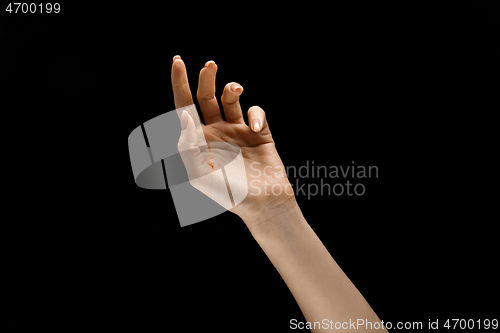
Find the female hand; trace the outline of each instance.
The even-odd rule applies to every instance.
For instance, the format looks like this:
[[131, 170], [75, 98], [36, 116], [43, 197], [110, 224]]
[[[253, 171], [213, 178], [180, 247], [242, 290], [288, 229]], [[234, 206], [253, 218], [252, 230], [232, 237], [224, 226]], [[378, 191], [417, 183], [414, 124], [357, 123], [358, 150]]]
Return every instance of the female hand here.
[[[291, 186], [287, 178], [284, 166], [277, 152], [266, 118], [264, 110], [257, 106], [250, 107], [248, 111], [249, 126], [244, 121], [239, 100], [244, 88], [234, 81], [226, 84], [221, 99], [226, 120], [223, 119], [215, 94], [215, 80], [218, 67], [213, 61], [208, 61], [200, 72], [197, 94], [197, 98], [205, 122], [201, 127], [204, 137], [210, 148], [210, 142], [224, 142], [236, 145], [240, 147], [245, 168], [246, 178], [237, 180], [248, 187], [248, 194], [245, 199], [230, 210], [242, 218], [249, 228], [264, 221], [268, 220], [287, 206], [291, 208], [296, 205], [295, 197]], [[194, 104], [189, 86], [185, 64], [180, 56], [176, 56], [173, 61], [171, 75], [176, 110]], [[182, 131], [179, 145], [180, 151], [183, 145], [185, 149], [196, 146], [196, 136], [195, 121], [186, 111], [181, 117], [181, 126], [186, 129]], [[192, 155], [203, 156], [198, 149], [195, 154], [190, 154], [190, 158], [181, 155], [188, 171], [195, 165], [198, 172], [207, 173], [214, 169], [214, 160], [218, 158], [218, 154], [205, 155], [201, 161], [196, 161]], [[194, 186], [210, 197], [217, 201], [213, 183], [196, 186], [191, 182]]]

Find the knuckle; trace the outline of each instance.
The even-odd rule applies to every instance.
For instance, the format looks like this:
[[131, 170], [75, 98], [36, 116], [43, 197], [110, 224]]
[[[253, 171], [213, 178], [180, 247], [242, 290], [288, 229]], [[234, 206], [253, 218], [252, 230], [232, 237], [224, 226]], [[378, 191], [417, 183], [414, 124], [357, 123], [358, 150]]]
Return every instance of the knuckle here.
[[229, 106], [235, 105], [239, 100], [238, 98], [235, 99], [223, 98], [222, 101], [224, 105]]
[[255, 112], [260, 113], [264, 115], [265, 115], [265, 111], [260, 107], [255, 105], [255, 106], [250, 107], [248, 111], [248, 113], [253, 113]]
[[215, 93], [211, 92], [210, 93], [204, 94], [197, 93], [197, 99], [200, 101], [210, 101], [215, 99]]
[[186, 98], [182, 104], [182, 107], [188, 106], [193, 104], [193, 102], [191, 98]]

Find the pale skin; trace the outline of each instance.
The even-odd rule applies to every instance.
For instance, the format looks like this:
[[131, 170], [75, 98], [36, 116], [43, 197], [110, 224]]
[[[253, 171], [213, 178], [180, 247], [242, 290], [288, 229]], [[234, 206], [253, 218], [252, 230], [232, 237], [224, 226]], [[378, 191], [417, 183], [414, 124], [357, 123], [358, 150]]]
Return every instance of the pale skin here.
[[[241, 218], [282, 277], [298, 304], [307, 322], [321, 322], [325, 319], [335, 322], [346, 322], [362, 319], [374, 323], [380, 320], [361, 294], [343, 272], [306, 221], [297, 203], [291, 186], [284, 172], [283, 164], [276, 149], [264, 111], [258, 106], [251, 107], [248, 111], [248, 126], [244, 121], [239, 100], [244, 88], [236, 82], [230, 82], [225, 86], [221, 99], [225, 120], [223, 119], [215, 94], [215, 82], [217, 67], [214, 61], [210, 61], [200, 70], [197, 97], [205, 123], [202, 127], [207, 142], [229, 142], [239, 145], [244, 159], [248, 183], [253, 180], [253, 189], [243, 201], [231, 210]], [[174, 56], [171, 75], [176, 109], [193, 104], [192, 94], [190, 90], [185, 65], [180, 56]], [[266, 195], [272, 186], [282, 188], [279, 194]], [[180, 119], [185, 129], [193, 124], [191, 118]], [[321, 328], [312, 332], [327, 332], [335, 330]], [[374, 332], [387, 332], [387, 329], [373, 329]]]

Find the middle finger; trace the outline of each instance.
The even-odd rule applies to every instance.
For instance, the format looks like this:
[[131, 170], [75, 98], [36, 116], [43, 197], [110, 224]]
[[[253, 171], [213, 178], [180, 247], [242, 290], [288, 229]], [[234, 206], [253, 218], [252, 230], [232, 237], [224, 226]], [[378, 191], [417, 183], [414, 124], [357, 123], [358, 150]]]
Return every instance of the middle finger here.
[[208, 61], [205, 66], [200, 72], [198, 88], [197, 94], [197, 98], [206, 124], [214, 123], [222, 120], [222, 118], [215, 94], [215, 81], [217, 66], [214, 61]]

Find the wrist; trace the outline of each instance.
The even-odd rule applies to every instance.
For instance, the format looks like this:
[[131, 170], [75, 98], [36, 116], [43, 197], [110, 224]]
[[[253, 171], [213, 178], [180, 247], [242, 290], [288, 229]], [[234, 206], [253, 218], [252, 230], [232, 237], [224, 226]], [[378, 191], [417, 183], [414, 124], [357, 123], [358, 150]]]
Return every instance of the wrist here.
[[294, 197], [290, 197], [289, 199], [274, 205], [266, 207], [262, 207], [262, 209], [255, 213], [240, 216], [254, 237], [254, 238], [265, 235], [270, 236], [276, 235], [284, 232], [294, 225], [298, 225], [306, 222], [298, 205]]

